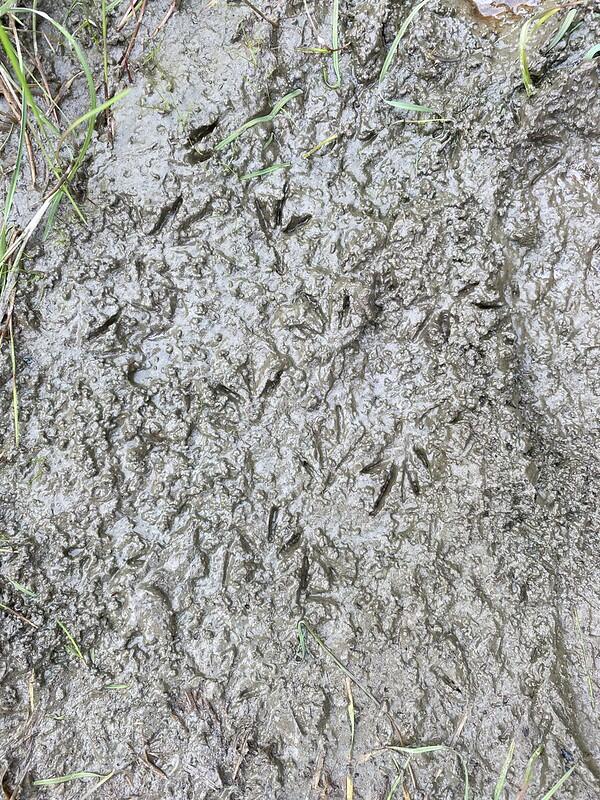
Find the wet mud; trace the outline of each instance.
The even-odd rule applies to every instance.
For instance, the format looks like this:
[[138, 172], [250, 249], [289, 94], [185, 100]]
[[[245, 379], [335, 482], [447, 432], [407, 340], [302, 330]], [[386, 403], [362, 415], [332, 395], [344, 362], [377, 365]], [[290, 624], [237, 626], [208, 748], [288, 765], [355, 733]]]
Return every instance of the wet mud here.
[[[36, 788], [32, 781], [82, 770], [114, 775], [93, 795], [104, 798], [343, 798], [350, 770], [357, 800], [386, 798], [398, 770], [384, 745], [448, 744], [465, 758], [474, 798], [490, 797], [510, 742], [516, 741], [507, 797], [517, 797], [528, 756], [542, 743], [528, 796], [539, 798], [568, 768], [577, 767], [556, 796], [569, 800], [597, 799], [600, 782], [596, 651], [600, 634], [598, 524], [598, 433], [600, 257], [598, 67], [580, 56], [600, 35], [593, 14], [552, 52], [532, 58], [538, 92], [529, 100], [521, 85], [517, 55], [518, 19], [490, 25], [467, 3], [442, 1], [421, 9], [383, 86], [376, 82], [385, 53], [409, 6], [405, 3], [359, 2], [340, 6], [342, 88], [331, 91], [323, 82], [313, 31], [301, 2], [265, 5], [274, 28], [244, 5], [183, 3], [162, 32], [135, 45], [132, 92], [115, 110], [115, 143], [101, 129], [86, 165], [84, 228], [65, 213], [48, 241], [36, 241], [18, 299], [16, 321], [21, 418], [21, 447], [12, 445], [9, 364], [3, 361], [1, 490], [3, 522], [1, 601], [34, 623], [3, 613], [0, 658], [0, 750], [5, 798], [82, 798], [95, 781]], [[462, 772], [451, 755], [414, 758], [404, 786], [410, 800], [463, 797]], [[378, 701], [354, 688], [356, 732], [352, 762], [345, 675], [311, 637], [299, 659], [295, 626], [303, 618]], [[303, 90], [272, 122], [246, 131], [230, 148], [215, 153], [216, 142], [295, 88]], [[421, 102], [451, 121], [422, 125], [383, 103], [382, 98]], [[329, 40], [329, 6], [321, 3], [311, 13], [320, 36]], [[238, 178], [275, 162], [293, 165], [260, 180]], [[56, 620], [68, 626], [87, 662], [74, 657]], [[143, 25], [151, 33], [169, 5], [156, 2]], [[306, 159], [301, 155], [336, 132], [338, 137]], [[9, 578], [37, 594], [22, 595]]]

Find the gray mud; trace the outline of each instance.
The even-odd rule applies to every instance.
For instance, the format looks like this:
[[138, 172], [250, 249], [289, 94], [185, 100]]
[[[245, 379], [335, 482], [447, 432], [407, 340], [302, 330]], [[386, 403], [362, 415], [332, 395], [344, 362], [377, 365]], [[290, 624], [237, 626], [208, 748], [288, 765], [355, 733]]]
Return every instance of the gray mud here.
[[[516, 45], [520, 22], [486, 23], [465, 3], [442, 0], [421, 11], [380, 94], [377, 78], [387, 46], [409, 6], [405, 3], [359, 2], [341, 6], [343, 88], [326, 89], [318, 57], [298, 51], [316, 44], [301, 1], [263, 7], [280, 25], [273, 30], [244, 6], [185, 3], [155, 40], [147, 40], [169, 3], [151, 7], [134, 53], [132, 94], [116, 108], [114, 145], [101, 130], [86, 168], [86, 229], [66, 213], [48, 241], [37, 241], [29, 266], [39, 280], [21, 280], [16, 319], [22, 438], [18, 451], [12, 443], [9, 365], [2, 361], [3, 460], [0, 475], [5, 534], [0, 598], [40, 627], [3, 614], [0, 659], [1, 752], [5, 791], [22, 782], [18, 798], [81, 798], [94, 782], [36, 789], [32, 781], [79, 770], [116, 774], [93, 797], [154, 798], [343, 798], [350, 742], [344, 675], [310, 638], [304, 660], [297, 656], [296, 624], [303, 617], [394, 717], [395, 724], [355, 687], [354, 798], [384, 800], [396, 772], [391, 755], [361, 756], [386, 744], [452, 743], [466, 761], [475, 798], [490, 797], [508, 747], [516, 739], [509, 797], [516, 797], [528, 755], [544, 744], [528, 797], [539, 798], [574, 762], [578, 767], [556, 797], [589, 800], [600, 794], [596, 650], [600, 633], [598, 498], [600, 240], [598, 68], [580, 57], [600, 36], [592, 16], [546, 58], [533, 58], [539, 92], [528, 101], [520, 84]], [[415, 760], [405, 785], [411, 800], [462, 798], [461, 772], [452, 757]], [[211, 150], [222, 137], [295, 87], [304, 90], [273, 123], [248, 132], [223, 154]], [[431, 105], [456, 123], [411, 124], [379, 96]], [[273, 162], [293, 162], [290, 170], [245, 183], [237, 176]], [[87, 667], [67, 652], [56, 618], [67, 624], [86, 655]], [[327, 3], [312, 12], [321, 36], [329, 39]], [[339, 140], [305, 160], [300, 154], [338, 130]], [[37, 592], [36, 600], [16, 592], [9, 577]], [[115, 59], [127, 40], [114, 36]]]

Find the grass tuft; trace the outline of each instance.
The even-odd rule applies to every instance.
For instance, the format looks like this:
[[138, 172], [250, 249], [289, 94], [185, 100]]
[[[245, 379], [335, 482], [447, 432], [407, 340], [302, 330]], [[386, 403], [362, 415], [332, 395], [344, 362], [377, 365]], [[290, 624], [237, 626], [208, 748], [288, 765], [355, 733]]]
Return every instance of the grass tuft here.
[[[0, 233], [0, 343], [6, 334], [9, 341], [9, 353], [12, 370], [13, 420], [15, 443], [19, 444], [19, 408], [13, 313], [17, 282], [28, 242], [46, 217], [46, 234], [51, 227], [62, 199], [66, 197], [81, 220], [86, 221], [70, 191], [70, 185], [82, 166], [91, 143], [97, 116], [123, 97], [121, 93], [101, 104], [97, 103], [95, 80], [84, 52], [74, 35], [61, 23], [47, 13], [37, 8], [34, 1], [30, 7], [18, 7], [13, 0], [0, 5], [0, 73], [0, 89], [13, 122], [18, 123], [18, 137], [15, 162], [4, 201]], [[49, 85], [37, 54], [37, 21], [43, 21], [55, 31], [73, 53], [87, 90], [87, 110], [61, 134], [58, 124], [60, 110], [55, 99], [50, 94]], [[43, 161], [50, 179], [54, 184], [28, 224], [20, 227], [10, 223], [18, 185], [23, 173], [23, 157], [26, 150], [28, 154], [33, 184], [36, 176], [36, 159]], [[26, 62], [20, 40], [21, 20], [31, 16], [34, 39], [34, 53]], [[85, 129], [79, 142], [73, 141], [73, 135], [81, 125]], [[103, 13], [107, 9], [103, 1]]]
[[540, 27], [562, 9], [555, 7], [541, 13], [525, 21], [521, 28], [519, 38], [519, 59], [522, 79], [527, 95], [532, 97], [535, 91], [529, 68], [529, 61], [527, 52], [527, 48], [533, 35], [538, 31]]

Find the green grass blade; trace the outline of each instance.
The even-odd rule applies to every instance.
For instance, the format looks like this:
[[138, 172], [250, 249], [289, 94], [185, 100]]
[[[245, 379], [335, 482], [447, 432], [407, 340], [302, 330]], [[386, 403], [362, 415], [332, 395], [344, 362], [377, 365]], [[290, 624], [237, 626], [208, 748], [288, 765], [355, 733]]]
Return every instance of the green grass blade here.
[[529, 64], [526, 50], [530, 35], [530, 30], [531, 20], [527, 20], [521, 27], [519, 38], [519, 58], [522, 80], [526, 90], [527, 95], [530, 96], [534, 93], [534, 88], [529, 69]]
[[276, 103], [268, 114], [250, 119], [239, 128], [230, 133], [215, 146], [215, 150], [219, 151], [224, 149], [237, 139], [247, 130], [260, 124], [264, 123], [271, 122], [291, 100], [303, 93], [301, 89], [296, 89], [287, 94]]
[[400, 786], [402, 782], [404, 777], [404, 773], [403, 772], [397, 775], [390, 788], [390, 790], [386, 796], [386, 800], [393, 800], [396, 794], [397, 790]]
[[333, 0], [332, 13], [332, 61], [335, 80], [330, 84], [327, 72], [327, 68], [323, 68], [323, 79], [328, 88], [337, 89], [341, 86], [341, 76], [339, 56], [339, 0]]
[[583, 61], [592, 61], [599, 52], [600, 54], [600, 42], [587, 50], [583, 57]]
[[[14, 72], [25, 101], [32, 110], [41, 129], [45, 127], [49, 121], [41, 112], [34, 99], [26, 77], [22, 68], [21, 62], [4, 26], [0, 22], [0, 45], [6, 56]], [[17, 9], [10, 9], [14, 12]], [[30, 8], [29, 11], [34, 11]]]
[[560, 27], [553, 38], [550, 41], [548, 45], [549, 50], [554, 48], [565, 36], [571, 27], [578, 13], [578, 8], [571, 8], [566, 15]]
[[381, 70], [379, 78], [380, 83], [384, 80], [389, 71], [399, 45], [414, 18], [423, 6], [431, 0], [421, 0], [412, 10], [402, 24], [388, 51]]
[[515, 742], [513, 738], [510, 744], [507, 754], [496, 785], [494, 793], [494, 800], [501, 800], [506, 783], [508, 772], [514, 755], [515, 747]]
[[317, 152], [324, 147], [337, 139], [339, 134], [335, 133], [325, 139], [321, 141], [315, 145], [307, 151], [303, 153], [303, 158], [308, 159]]
[[241, 176], [240, 180], [247, 181], [256, 178], [265, 176], [291, 167], [291, 163], [279, 163], [268, 166], [243, 175]]
[[108, 776], [97, 773], [88, 771], [78, 771], [55, 777], [44, 779], [40, 779], [33, 781], [33, 786], [54, 786], [81, 779], [96, 778], [106, 779]]
[[543, 747], [540, 745], [532, 754], [528, 761], [521, 786], [518, 794], [516, 800], [524, 800], [526, 794], [531, 781], [534, 766], [543, 751]]
[[122, 99], [129, 94], [130, 89], [125, 89], [115, 94], [115, 95], [104, 102], [90, 109], [79, 117], [73, 122], [69, 126], [61, 136], [59, 143], [60, 148], [60, 143], [78, 127], [89, 120], [93, 120], [100, 114]]
[[27, 596], [32, 598], [36, 598], [36, 594], [32, 591], [23, 585], [16, 581], [10, 578], [7, 579], [13, 587], [18, 591]]
[[370, 699], [379, 707], [381, 707], [381, 703], [365, 685], [343, 664], [305, 620], [301, 619], [297, 624], [298, 654], [301, 659], [304, 659], [307, 651], [307, 635], [310, 635], [322, 651], [329, 657], [342, 673], [352, 681]]
[[436, 113], [432, 108], [425, 106], [404, 101], [396, 100], [384, 100], [385, 103], [395, 108], [400, 110], [411, 111], [422, 113]]
[[542, 800], [551, 800], [551, 799], [568, 779], [573, 772], [576, 767], [571, 767], [553, 786], [543, 797]]
[[81, 650], [79, 646], [73, 636], [68, 629], [60, 620], [56, 620], [58, 626], [63, 632], [67, 638], [71, 650], [82, 662], [85, 666], [85, 659]]

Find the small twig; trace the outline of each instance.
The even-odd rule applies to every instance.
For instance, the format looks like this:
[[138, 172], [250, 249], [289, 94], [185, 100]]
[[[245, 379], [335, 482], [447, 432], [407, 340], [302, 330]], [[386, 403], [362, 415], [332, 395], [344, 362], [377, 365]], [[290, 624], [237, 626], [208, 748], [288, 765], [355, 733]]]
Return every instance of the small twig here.
[[0, 602], [0, 608], [24, 623], [29, 625], [35, 629], [39, 629], [39, 626], [20, 613]]
[[159, 767], [152, 761], [150, 760], [149, 755], [147, 750], [144, 751], [143, 755], [137, 755], [137, 757], [141, 763], [145, 765], [159, 776], [164, 779], [168, 779], [168, 775]]
[[277, 23], [268, 17], [258, 8], [249, 0], [241, 0], [241, 2], [251, 9], [257, 15], [266, 22], [273, 26], [273, 27], [277, 27]]
[[152, 34], [152, 38], [163, 29], [166, 25], [175, 12], [179, 10], [180, 0], [172, 0], [171, 4], [168, 9], [166, 13]]
[[147, 4], [147, 0], [142, 0], [142, 3], [134, 30], [131, 36], [127, 47], [119, 62], [123, 71], [127, 70], [131, 79], [131, 75], [129, 71], [129, 58], [134, 47], [141, 27]]

